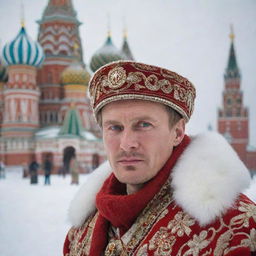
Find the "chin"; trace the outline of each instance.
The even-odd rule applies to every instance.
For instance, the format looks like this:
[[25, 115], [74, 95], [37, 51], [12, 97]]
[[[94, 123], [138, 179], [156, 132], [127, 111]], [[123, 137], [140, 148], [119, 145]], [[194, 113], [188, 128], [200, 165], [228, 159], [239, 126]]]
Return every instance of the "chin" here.
[[116, 173], [115, 174], [116, 178], [122, 183], [134, 185], [142, 184], [148, 181], [145, 179], [145, 175], [142, 175], [135, 170], [136, 171], [130, 171], [132, 170], [126, 171], [127, 170], [123, 170]]

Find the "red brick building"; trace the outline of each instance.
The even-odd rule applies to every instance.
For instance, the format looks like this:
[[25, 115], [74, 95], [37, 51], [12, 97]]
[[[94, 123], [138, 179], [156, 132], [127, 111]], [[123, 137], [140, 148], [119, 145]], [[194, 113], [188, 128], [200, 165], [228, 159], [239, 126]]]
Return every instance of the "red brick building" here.
[[[89, 171], [93, 169], [106, 158], [99, 128], [94, 119], [87, 94], [87, 87], [92, 71], [84, 62], [82, 45], [79, 30], [81, 24], [77, 18], [77, 14], [73, 6], [72, 0], [49, 0], [39, 21], [38, 41], [31, 40], [23, 21], [20, 31], [16, 37], [4, 46], [2, 56], [4, 63], [0, 59], [0, 160], [7, 165], [16, 165], [27, 164], [35, 157], [38, 162], [42, 163], [46, 157], [51, 157], [54, 163], [55, 171], [64, 165], [68, 166], [70, 158], [74, 153], [83, 169]], [[106, 43], [93, 55], [93, 62], [97, 68], [113, 60], [133, 58], [125, 35], [121, 51], [113, 45], [109, 30]]]
[[237, 153], [241, 159], [245, 164], [251, 172], [256, 172], [256, 149], [249, 145], [249, 113], [247, 107], [244, 106], [243, 97], [243, 93], [241, 89], [241, 75], [237, 63], [234, 45], [234, 36], [233, 31], [230, 35], [231, 42], [227, 67], [225, 71], [224, 78], [225, 85], [224, 90], [222, 96], [223, 102], [221, 107], [218, 112], [218, 130], [229, 142]]

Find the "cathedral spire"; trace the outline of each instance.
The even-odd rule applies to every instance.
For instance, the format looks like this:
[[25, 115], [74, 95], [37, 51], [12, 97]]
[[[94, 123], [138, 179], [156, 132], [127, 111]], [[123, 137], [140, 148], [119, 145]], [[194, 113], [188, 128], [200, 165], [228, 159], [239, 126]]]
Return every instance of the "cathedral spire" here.
[[107, 37], [106, 44], [108, 45], [112, 45], [113, 43], [112, 44], [111, 33], [111, 27], [110, 22], [111, 24], [110, 15], [111, 14], [107, 13]]
[[124, 54], [127, 60], [134, 60], [133, 56], [131, 51], [127, 40], [128, 36], [127, 29], [125, 25], [123, 32], [123, 43], [122, 48], [121, 50], [123, 54]]
[[25, 27], [25, 21], [24, 6], [23, 1], [21, 1], [21, 27]]
[[240, 78], [240, 74], [239, 69], [237, 63], [235, 51], [234, 46], [234, 40], [235, 36], [234, 34], [233, 27], [231, 24], [231, 31], [229, 36], [231, 41], [230, 49], [229, 54], [228, 64], [226, 70], [225, 77], [226, 79], [231, 78]]

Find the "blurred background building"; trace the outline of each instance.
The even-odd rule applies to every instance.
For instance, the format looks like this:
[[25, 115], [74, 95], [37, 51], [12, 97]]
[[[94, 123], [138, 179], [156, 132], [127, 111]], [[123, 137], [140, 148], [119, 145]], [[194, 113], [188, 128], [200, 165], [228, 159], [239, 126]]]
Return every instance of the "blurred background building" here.
[[124, 32], [123, 46], [120, 50], [113, 44], [110, 31], [108, 31], [106, 42], [93, 56], [90, 63], [91, 69], [84, 64], [83, 57], [83, 52], [79, 30], [81, 24], [78, 19], [71, 0], [49, 0], [42, 17], [39, 21], [38, 41], [34, 41], [29, 37], [23, 19], [20, 30], [13, 40], [4, 45], [0, 68], [0, 126], [1, 130], [0, 145], [0, 156], [6, 165], [21, 165], [28, 164], [34, 156], [39, 163], [43, 163], [46, 157], [50, 157], [54, 164], [55, 171], [62, 169], [68, 170], [70, 158], [75, 154], [83, 171], [90, 171], [98, 166], [105, 158], [100, 129], [94, 120], [87, 93], [87, 88], [91, 73], [96, 71], [101, 66], [114, 60], [133, 59], [127, 40], [127, 36]]
[[[51, 157], [56, 171], [63, 167], [68, 169], [70, 159], [75, 153], [84, 171], [90, 171], [98, 166], [106, 157], [104, 152], [100, 130], [93, 117], [87, 93], [87, 87], [92, 73], [102, 66], [112, 61], [125, 59], [130, 60], [134, 59], [128, 43], [126, 28], [124, 28], [122, 47], [118, 48], [113, 43], [110, 28], [107, 32], [105, 43], [94, 53], [88, 65], [83, 62], [83, 51], [79, 29], [81, 24], [78, 19], [71, 0], [49, 0], [43, 12], [42, 18], [38, 21], [39, 29], [37, 42], [33, 41], [29, 36], [23, 20], [19, 32], [13, 40], [4, 45], [0, 67], [0, 159], [7, 165], [19, 165], [30, 162], [34, 155], [40, 164], [47, 156]], [[243, 101], [243, 91], [240, 85], [241, 81], [241, 75], [236, 58], [234, 43], [234, 34], [232, 30], [230, 36], [231, 41], [228, 61], [224, 76], [224, 88], [222, 96], [222, 105], [218, 111], [217, 129], [230, 143], [245, 164], [252, 172], [256, 170], [256, 149], [249, 145], [249, 112]]]
[[241, 86], [241, 75], [236, 58], [234, 43], [235, 36], [231, 27], [231, 32], [230, 36], [231, 42], [228, 63], [225, 71], [224, 78], [224, 90], [222, 95], [222, 99], [223, 105], [218, 111], [218, 132], [222, 134], [227, 140], [231, 145], [237, 153], [241, 159], [250, 171], [255, 172], [256, 170], [256, 149], [249, 145], [249, 113], [248, 108], [244, 106], [243, 97], [243, 92]]

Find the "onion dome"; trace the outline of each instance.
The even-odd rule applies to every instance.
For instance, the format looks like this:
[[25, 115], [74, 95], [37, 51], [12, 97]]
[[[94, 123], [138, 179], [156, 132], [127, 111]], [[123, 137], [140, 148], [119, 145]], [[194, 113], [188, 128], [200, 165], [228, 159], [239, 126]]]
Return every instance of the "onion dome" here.
[[6, 65], [5, 67], [1, 61], [0, 59], [0, 83], [4, 82], [3, 83], [7, 82], [8, 78], [7, 70]]
[[16, 37], [15, 38], [15, 39], [6, 44], [3, 49], [3, 56], [4, 60], [7, 64], [8, 65], [29, 65], [37, 67], [41, 64], [44, 59], [44, 55], [43, 50], [39, 43], [35, 41], [34, 41], [28, 36], [24, 27], [25, 26], [22, 26], [20, 31]]
[[87, 86], [89, 82], [90, 78], [90, 75], [88, 71], [84, 68], [82, 66], [79, 62], [73, 62], [72, 64], [65, 69], [64, 70], [61, 75], [62, 83], [64, 85], [69, 84], [76, 85], [83, 85]]
[[96, 51], [91, 60], [90, 65], [91, 70], [94, 72], [98, 69], [104, 65], [114, 61], [127, 59], [126, 58], [121, 51], [119, 51], [112, 42], [112, 40], [110, 34], [109, 32], [106, 42], [100, 49]]

